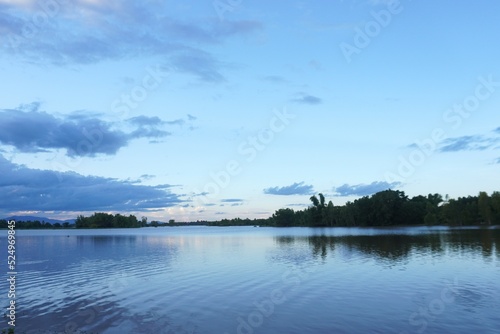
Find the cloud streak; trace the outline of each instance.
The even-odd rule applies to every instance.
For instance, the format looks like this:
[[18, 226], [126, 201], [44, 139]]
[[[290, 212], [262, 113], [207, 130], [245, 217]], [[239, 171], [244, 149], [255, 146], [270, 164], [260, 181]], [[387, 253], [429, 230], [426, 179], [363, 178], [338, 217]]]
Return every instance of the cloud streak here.
[[[500, 143], [500, 136], [494, 136], [475, 135], [471, 136], [464, 136], [452, 138], [448, 138], [444, 140], [440, 143], [439, 152], [448, 152], [471, 151], [480, 151], [489, 149], [494, 148], [498, 148]], [[498, 133], [498, 128], [494, 132]]]
[[322, 103], [323, 101], [321, 98], [311, 95], [303, 93], [296, 93], [297, 97], [293, 99], [291, 101], [299, 104], [318, 105]]
[[313, 186], [311, 185], [305, 185], [303, 181], [298, 183], [293, 183], [292, 185], [280, 187], [277, 186], [264, 189], [263, 191], [265, 194], [276, 195], [283, 195], [287, 196], [292, 195], [308, 195], [313, 193]]

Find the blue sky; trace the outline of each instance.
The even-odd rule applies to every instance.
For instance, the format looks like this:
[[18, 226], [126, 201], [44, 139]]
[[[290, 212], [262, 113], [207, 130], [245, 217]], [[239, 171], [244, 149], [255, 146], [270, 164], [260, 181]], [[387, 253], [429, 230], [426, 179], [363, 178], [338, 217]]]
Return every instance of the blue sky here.
[[457, 197], [498, 190], [500, 159], [500, 47], [498, 41], [500, 4], [490, 1], [429, 1], [349, 0], [324, 2], [302, 1], [262, 1], [230, 0], [200, 1], [0, 0], [0, 70], [2, 81], [0, 107], [0, 216], [23, 214], [68, 218], [97, 211], [129, 213], [155, 220], [208, 220], [236, 217], [269, 217], [278, 207], [306, 208], [311, 195], [321, 192], [336, 205], [389, 188], [405, 191], [410, 197], [433, 192]]

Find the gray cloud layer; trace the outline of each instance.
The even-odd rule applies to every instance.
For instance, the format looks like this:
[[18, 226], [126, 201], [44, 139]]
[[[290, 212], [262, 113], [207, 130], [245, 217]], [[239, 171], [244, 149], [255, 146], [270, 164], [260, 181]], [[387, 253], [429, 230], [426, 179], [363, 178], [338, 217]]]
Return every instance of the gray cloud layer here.
[[[0, 109], [0, 144], [12, 146], [22, 152], [41, 152], [60, 149], [65, 149], [68, 156], [94, 156], [98, 154], [112, 155], [117, 153], [120, 148], [127, 146], [131, 140], [142, 138], [156, 139], [170, 136], [170, 132], [161, 129], [161, 125], [168, 125], [168, 122], [163, 121], [158, 117], [139, 116], [120, 122], [108, 122], [100, 119], [94, 115], [85, 116], [81, 111], [74, 115], [57, 117], [40, 110], [38, 103], [16, 109]], [[127, 132], [117, 127], [128, 128]]]
[[134, 184], [130, 182], [115, 179], [92, 176], [85, 176], [72, 172], [60, 172], [45, 170], [32, 169], [12, 163], [0, 155], [0, 209], [9, 212], [22, 211], [148, 211], [177, 205], [183, 202], [178, 195], [171, 193], [165, 184], [161, 188]]
[[0, 53], [11, 54], [29, 61], [48, 63], [59, 65], [95, 63], [106, 60], [126, 59], [138, 56], [159, 56], [176, 69], [193, 74], [205, 81], [223, 81], [223, 76], [220, 71], [225, 65], [216, 59], [212, 54], [200, 48], [200, 45], [215, 46], [232, 37], [248, 34], [262, 28], [261, 22], [253, 21], [237, 21], [210, 19], [192, 21], [184, 21], [170, 16], [164, 2], [149, 1], [146, 7], [142, 2], [131, 0], [102, 2], [54, 0], [48, 8], [43, 8], [49, 1], [41, 1], [39, 6], [33, 2], [27, 6], [14, 2], [0, 5], [0, 27], [4, 40], [0, 45]]

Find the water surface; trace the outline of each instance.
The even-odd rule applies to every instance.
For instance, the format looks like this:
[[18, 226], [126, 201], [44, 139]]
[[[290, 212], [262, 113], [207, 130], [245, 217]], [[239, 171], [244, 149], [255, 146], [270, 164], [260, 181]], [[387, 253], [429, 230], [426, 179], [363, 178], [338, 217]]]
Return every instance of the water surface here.
[[[192, 227], [166, 227], [161, 228], [86, 230], [17, 231], [17, 305], [16, 333], [247, 333], [500, 333], [500, 228], [449, 228], [445, 227], [385, 228], [324, 228]], [[7, 307], [7, 281], [1, 280], [3, 307]], [[0, 249], [7, 250], [6, 233], [0, 239]], [[6, 278], [6, 264], [2, 269]]]

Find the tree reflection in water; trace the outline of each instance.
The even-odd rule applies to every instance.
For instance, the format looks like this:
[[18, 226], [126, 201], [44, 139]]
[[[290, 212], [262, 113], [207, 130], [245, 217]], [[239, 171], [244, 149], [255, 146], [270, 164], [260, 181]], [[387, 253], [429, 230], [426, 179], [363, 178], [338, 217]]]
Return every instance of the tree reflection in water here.
[[412, 234], [411, 227], [406, 234], [400, 229], [395, 233], [385, 233], [382, 228], [378, 234], [356, 235], [328, 235], [328, 230], [335, 234], [335, 229], [326, 229], [324, 234], [311, 236], [276, 236], [275, 241], [282, 246], [305, 244], [309, 246], [314, 257], [326, 258], [329, 252], [334, 253], [337, 248], [349, 253], [360, 252], [373, 258], [394, 264], [404, 262], [413, 254], [432, 254], [438, 256], [448, 253], [460, 253], [465, 252], [473, 254], [479, 254], [485, 258], [492, 258], [495, 253], [500, 256], [500, 229], [494, 228], [454, 228], [426, 233]]

